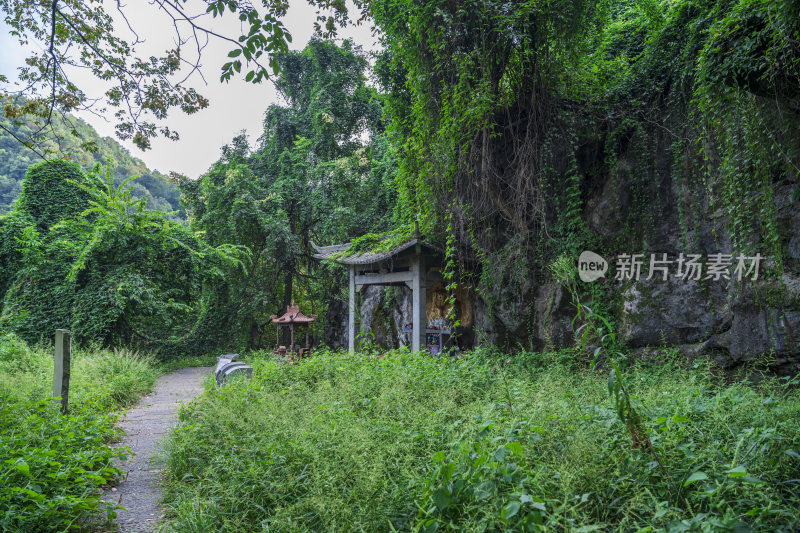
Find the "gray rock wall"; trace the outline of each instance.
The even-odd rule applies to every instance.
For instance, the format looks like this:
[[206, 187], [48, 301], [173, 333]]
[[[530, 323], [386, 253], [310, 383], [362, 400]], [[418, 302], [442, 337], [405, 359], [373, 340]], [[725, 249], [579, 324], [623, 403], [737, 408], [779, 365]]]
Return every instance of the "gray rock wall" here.
[[[618, 338], [634, 351], [667, 345], [677, 346], [690, 356], [707, 355], [730, 367], [766, 354], [776, 366], [789, 370], [800, 368], [800, 181], [795, 175], [778, 182], [773, 192], [783, 268], [780, 279], [763, 277], [764, 267], [775, 267], [772, 244], [757, 240], [753, 247], [767, 259], [762, 265], [762, 277], [757, 281], [706, 280], [694, 281], [674, 277], [674, 264], [666, 282], [658, 278], [647, 280], [649, 254], [667, 254], [673, 261], [680, 253], [709, 255], [735, 252], [730, 221], [719, 206], [711, 206], [707, 185], [697, 178], [679, 178], [671, 167], [667, 137], [658, 137], [655, 161], [646, 180], [642, 182], [632, 161], [622, 155], [600, 183], [593, 183], [584, 199], [584, 221], [598, 248], [593, 250], [610, 261], [606, 279], [595, 282], [603, 285], [609, 317], [615, 324]], [[478, 343], [494, 343], [513, 348], [519, 344], [538, 350], [566, 347], [574, 344], [573, 324], [576, 311], [569, 292], [547, 276], [540, 280], [532, 279], [514, 290], [500, 283], [492, 300], [498, 303], [491, 307], [478, 297], [474, 305], [476, 338]], [[376, 342], [384, 346], [409, 345], [403, 325], [410, 321], [410, 291], [404, 288], [371, 288], [364, 290], [360, 312], [362, 327], [374, 333]], [[639, 281], [614, 281], [616, 255], [620, 253], [645, 253], [645, 261]], [[718, 184], [710, 183], [712, 194], [717, 194]], [[761, 221], [756, 219], [752, 223], [757, 229]], [[588, 297], [586, 305], [597, 305]]]

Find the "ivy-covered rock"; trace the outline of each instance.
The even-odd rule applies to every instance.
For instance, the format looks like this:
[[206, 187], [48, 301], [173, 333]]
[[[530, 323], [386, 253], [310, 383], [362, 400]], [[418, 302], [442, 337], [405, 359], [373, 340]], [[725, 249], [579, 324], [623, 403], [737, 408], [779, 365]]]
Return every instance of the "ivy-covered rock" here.
[[79, 214], [89, 206], [90, 195], [85, 191], [79, 188], [76, 184], [85, 182], [87, 178], [83, 171], [78, 164], [64, 160], [43, 161], [29, 167], [22, 184], [20, 195], [17, 201], [17, 209], [31, 217], [39, 230], [45, 231], [60, 221]]
[[[387, 100], [390, 138], [403, 140], [398, 155], [399, 212], [406, 224], [418, 215], [423, 234], [451, 234], [466, 275], [475, 284], [485, 304], [476, 321], [489, 339], [531, 349], [574, 342], [592, 345], [604, 337], [631, 348], [671, 344], [711, 346], [732, 364], [772, 351], [800, 363], [800, 346], [796, 342], [795, 309], [776, 298], [738, 297], [742, 285], [725, 278], [714, 283], [646, 282], [649, 264], [642, 267], [642, 282], [626, 285], [614, 279], [616, 257], [622, 254], [668, 254], [673, 261], [681, 254], [759, 254], [766, 259], [753, 295], [777, 282], [776, 294], [786, 290], [786, 279], [800, 276], [800, 172], [800, 46], [800, 3], [790, 0], [661, 0], [551, 3], [492, 0], [455, 6], [435, 1], [379, 0], [370, 3], [371, 13], [383, 33], [386, 52], [377, 59], [376, 74], [391, 95]], [[565, 258], [573, 265], [583, 250], [591, 250], [610, 260], [610, 273], [592, 285], [578, 282], [574, 297], [561, 300], [552, 288], [552, 266]], [[550, 311], [564, 301], [563, 318], [553, 319]]]
[[2, 311], [2, 297], [6, 292], [15, 278], [17, 273], [21, 266], [22, 254], [19, 249], [20, 245], [19, 241], [22, 237], [24, 228], [33, 226], [33, 219], [26, 213], [16, 210], [11, 213], [0, 217], [0, 311]]
[[[8, 284], [0, 320], [0, 328], [10, 330], [31, 343], [50, 338], [56, 328], [69, 328], [78, 344], [97, 343], [105, 345], [134, 344], [156, 351], [191, 351], [208, 337], [202, 326], [204, 286], [220, 280], [227, 270], [240, 265], [248, 250], [227, 244], [213, 249], [186, 226], [167, 219], [164, 214], [146, 209], [146, 198], [135, 198], [129, 184], [117, 186], [109, 168], [103, 181], [95, 177], [82, 181], [63, 182], [64, 176], [82, 177], [80, 170], [68, 163], [54, 166], [36, 165], [28, 174], [25, 191], [11, 215], [4, 217], [0, 232], [7, 247], [12, 237], [16, 243], [15, 254], [5, 254], [3, 267], [15, 274]], [[47, 185], [52, 186], [53, 206], [39, 200], [39, 195], [47, 195]]]
[[15, 333], [30, 343], [35, 343], [51, 338], [56, 329], [71, 329], [72, 310], [76, 289], [74, 284], [66, 280], [73, 258], [70, 248], [59, 238], [43, 240], [33, 225], [23, 229], [23, 240], [20, 244], [23, 256], [20, 264], [20, 268], [5, 294], [4, 303], [0, 317], [0, 328], [6, 329]]

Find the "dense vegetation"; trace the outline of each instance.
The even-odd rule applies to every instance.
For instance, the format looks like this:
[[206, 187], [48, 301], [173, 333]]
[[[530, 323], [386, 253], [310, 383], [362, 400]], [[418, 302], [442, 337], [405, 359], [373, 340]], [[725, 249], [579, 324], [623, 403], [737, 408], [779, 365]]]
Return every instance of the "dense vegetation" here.
[[151, 388], [158, 373], [153, 360], [124, 350], [80, 350], [73, 353], [69, 413], [65, 415], [59, 412], [60, 404], [51, 400], [53, 363], [52, 347], [44, 346], [30, 348], [16, 336], [0, 335], [0, 528], [4, 531], [25, 532], [85, 530], [103, 525], [114, 514], [114, 506], [101, 501], [98, 488], [120, 478], [124, 472], [111, 461], [115, 458], [124, 457], [126, 449], [110, 448], [107, 444], [118, 435], [113, 426], [118, 416], [112, 412], [129, 405]]
[[[9, 530], [34, 530], [38, 520], [58, 528], [82, 527], [100, 506], [94, 489], [120, 473], [109, 465], [110, 411], [132, 399], [152, 381], [152, 366], [118, 347], [171, 356], [246, 351], [255, 368], [254, 380], [211, 389], [182, 413], [183, 422], [170, 440], [167, 505], [175, 531], [439, 531], [623, 530], [628, 531], [800, 530], [800, 401], [797, 377], [724, 376], [708, 357], [690, 363], [666, 342], [650, 343], [651, 364], [629, 353], [617, 330], [629, 281], [577, 284], [575, 259], [580, 251], [691, 253], [724, 252], [767, 255], [761, 286], [697, 284], [698, 302], [678, 301], [702, 304], [747, 328], [779, 330], [763, 359], [789, 361], [800, 353], [800, 311], [800, 243], [795, 206], [800, 205], [800, 4], [791, 0], [513, 0], [355, 0], [385, 45], [373, 62], [354, 44], [313, 39], [301, 52], [288, 52], [280, 23], [285, 5], [267, 2], [269, 25], [243, 11], [242, 26], [254, 28], [223, 65], [224, 80], [242, 69], [241, 59], [268, 51], [284, 105], [270, 105], [254, 149], [244, 134], [234, 138], [200, 180], [178, 179], [185, 222], [157, 210], [176, 208], [175, 190], [110, 140], [96, 139], [78, 163], [61, 160], [34, 163], [0, 136], [0, 210], [17, 200], [0, 221], [0, 523]], [[262, 350], [275, 342], [268, 318], [296, 299], [307, 314], [320, 314], [312, 332], [317, 341], [342, 328], [344, 269], [312, 261], [313, 245], [352, 241], [350, 251], [385, 250], [410, 238], [415, 223], [444, 249], [443, 276], [450, 288], [470, 287], [494, 342], [458, 358], [396, 352], [345, 356], [319, 349], [314, 359], [287, 366]], [[26, 347], [49, 339], [55, 327], [69, 327], [78, 345], [110, 349], [77, 360], [92, 375], [69, 418], [42, 401], [48, 372], [44, 349]], [[138, 106], [163, 114], [173, 105], [195, 110], [208, 103], [191, 90], [166, 84]], [[316, 1], [336, 13], [319, 27], [325, 35], [352, 21], [344, 2]], [[565, 332], [559, 342], [532, 333], [556, 306]], [[146, 147], [156, 127], [122, 122], [124, 133]], [[140, 66], [148, 76], [175, 73], [178, 57]], [[32, 137], [31, 123], [3, 121], [4, 129]], [[209, 3], [213, 16], [240, 8], [231, 0]], [[124, 43], [94, 35], [120, 55]], [[59, 46], [77, 30], [61, 27]], [[25, 2], [0, 0], [25, 13]], [[538, 298], [546, 285], [559, 297]], [[249, 82], [264, 73], [256, 68], [245, 74]], [[45, 73], [51, 60], [35, 55]]]
[[[143, 178], [129, 179], [129, 155], [101, 176], [98, 168], [86, 172], [63, 161], [29, 167], [16, 208], [0, 220], [0, 291], [5, 294], [0, 325], [33, 342], [52, 334], [54, 327], [71, 327], [77, 342], [130, 343], [171, 355], [209, 350], [266, 346], [274, 330], [263, 326], [294, 298], [308, 302], [309, 312], [322, 314], [330, 303], [338, 301], [345, 282], [339, 269], [318, 270], [311, 257], [313, 240], [324, 243], [347, 240], [350, 236], [385, 228], [391, 223], [395, 201], [394, 150], [385, 136], [381, 96], [366, 84], [367, 58], [348, 41], [341, 46], [315, 39], [303, 52], [280, 54], [281, 73], [276, 82], [289, 105], [269, 107], [258, 147], [253, 153], [242, 135], [223, 148], [222, 157], [200, 181], [182, 180], [182, 201], [192, 215], [187, 226], [163, 219], [149, 197], [137, 197], [136, 187]], [[35, 214], [36, 205], [49, 211], [41, 215]], [[25, 188], [36, 187], [37, 193], [25, 195]], [[122, 176], [111, 173], [120, 167]]]
[[[780, 280], [795, 227], [779, 223], [776, 217], [777, 190], [789, 186], [799, 198], [800, 138], [800, 4], [792, 1], [730, 0], [515, 2], [418, 2], [402, 0], [365, 1], [388, 47], [377, 68], [387, 94], [391, 138], [397, 142], [399, 158], [398, 189], [402, 201], [398, 210], [407, 222], [419, 215], [426, 233], [450, 234], [462, 260], [478, 260], [482, 266], [475, 281], [487, 303], [503, 316], [512, 343], [528, 344], [534, 315], [532, 279], [549, 278], [548, 266], [563, 253], [573, 257], [583, 249], [601, 248], [609, 255], [649, 249], [678, 253], [664, 235], [667, 204], [677, 202], [676, 231], [682, 251], [698, 253], [719, 247], [774, 257], [769, 275]], [[606, 220], [589, 230], [589, 199], [596, 199], [608, 182], [614, 192]], [[609, 290], [594, 295], [609, 320], [619, 301]], [[720, 227], [707, 228], [702, 212], [725, 217]]]
[[[250, 259], [222, 273], [214, 284], [191, 281], [187, 271], [164, 283], [142, 313], [151, 319], [125, 321], [135, 333], [111, 334], [116, 318], [92, 327], [91, 337], [106, 342], [116, 337], [144, 342], [164, 335], [151, 318], [173, 314], [160, 304], [180, 300], [196, 332], [203, 331], [204, 348], [247, 349], [271, 344], [267, 319], [295, 298], [322, 318], [314, 328], [318, 340], [335, 327], [344, 287], [343, 271], [313, 262], [311, 242], [326, 244], [357, 239], [353, 246], [367, 247], [400, 242], [418, 218], [424, 233], [448, 249], [448, 278], [475, 288], [485, 305], [496, 343], [544, 348], [531, 332], [537, 322], [536, 291], [552, 277], [552, 265], [585, 249], [602, 248], [607, 255], [652, 248], [670, 252], [707, 253], [720, 249], [771, 256], [763, 277], [780, 280], [785, 267], [798, 265], [787, 253], [795, 228], [777, 221], [775, 187], [792, 187], [799, 198], [796, 169], [800, 167], [797, 3], [746, 0], [567, 2], [425, 2], [378, 0], [360, 3], [375, 23], [385, 47], [371, 69], [379, 90], [366, 83], [370, 64], [354, 45], [313, 40], [304, 51], [276, 53], [277, 85], [287, 105], [271, 105], [255, 151], [242, 136], [223, 148], [222, 157], [201, 180], [181, 182], [182, 199], [191, 216], [183, 239], [197, 239], [190, 247], [246, 246]], [[591, 286], [580, 298], [594, 301], [593, 312], [614, 327], [622, 295], [606, 280]], [[602, 226], [589, 228], [590, 208], [602, 200], [617, 202], [602, 214]], [[18, 262], [15, 241], [6, 241], [2, 264]], [[335, 5], [341, 16], [327, 22], [326, 32], [351, 20]], [[769, 287], [771, 306], [783, 308], [782, 295]], [[0, 224], [7, 229], [24, 223], [14, 214]], [[678, 212], [673, 220], [662, 212], [668, 202]], [[676, 224], [675, 234], [664, 235], [663, 221]], [[597, 198], [600, 190], [615, 189], [614, 198]], [[171, 338], [177, 340], [177, 321], [170, 320]], [[118, 317], [129, 312], [117, 304]]]
[[40, 161], [43, 156], [50, 158], [68, 157], [81, 165], [88, 172], [96, 163], [105, 164], [113, 161], [115, 179], [118, 184], [136, 175], [130, 186], [136, 198], [146, 198], [149, 209], [167, 212], [178, 211], [182, 213], [178, 188], [170, 179], [156, 171], [150, 171], [142, 161], [134, 157], [114, 139], [100, 137], [94, 129], [83, 120], [73, 117], [53, 121], [53, 131], [60, 139], [59, 145], [51, 142], [44, 146], [36, 146], [36, 152], [20, 143], [18, 139], [27, 139], [36, 128], [31, 120], [20, 119], [12, 120], [5, 117], [3, 106], [0, 104], [0, 122], [4, 126], [0, 130], [0, 214], [10, 211], [20, 191], [26, 170], [31, 165]]
[[183, 352], [197, 353], [204, 337], [197, 324], [203, 315], [202, 296], [204, 287], [223, 276], [223, 269], [236, 268], [247, 255], [247, 250], [228, 245], [211, 248], [185, 225], [166, 219], [163, 213], [146, 209], [146, 199], [134, 197], [127, 182], [117, 186], [109, 167], [102, 176], [98, 167], [86, 175], [76, 163], [55, 161], [39, 163], [28, 168], [19, 199], [11, 213], [0, 218], [0, 288], [4, 293], [0, 316], [0, 328], [13, 331], [29, 342], [51, 339], [55, 328], [68, 328], [79, 344], [99, 343], [117, 346], [134, 342], [154, 350], [169, 348], [173, 356]]
[[246, 139], [240, 136], [223, 149], [223, 156], [201, 180], [182, 183], [182, 198], [191, 213], [192, 227], [202, 232], [209, 245], [232, 244], [249, 247], [253, 259], [213, 288], [213, 306], [208, 315], [209, 330], [219, 330], [219, 338], [240, 349], [270, 345], [274, 336], [273, 327], [265, 327], [271, 314], [281, 314], [293, 298], [304, 303], [305, 312], [323, 315], [329, 305], [342, 300], [340, 294], [346, 283], [341, 269], [319, 268], [313, 258], [312, 241], [324, 244], [347, 241], [353, 236], [385, 228], [391, 224], [395, 202], [395, 152], [384, 133], [381, 96], [366, 84], [367, 59], [349, 41], [340, 46], [314, 39], [303, 52], [282, 54], [276, 59], [282, 68], [276, 82], [288, 106], [271, 105], [265, 115], [264, 130], [256, 150], [250, 153]]
[[723, 383], [702, 361], [689, 369], [667, 350], [658, 365], [640, 365], [627, 371], [626, 383], [651, 446], [632, 446], [632, 436], [619, 420], [603, 379], [571, 367], [574, 353], [548, 354], [516, 353], [511, 360], [481, 353], [459, 360], [399, 352], [380, 358], [368, 355], [323, 354], [290, 367], [262, 354], [252, 354], [255, 378], [212, 389], [181, 413], [182, 422], [169, 443], [167, 505], [175, 532], [274, 530], [278, 531], [792, 531], [800, 527], [800, 436], [800, 400], [795, 382], [773, 379], [755, 386], [746, 382]]

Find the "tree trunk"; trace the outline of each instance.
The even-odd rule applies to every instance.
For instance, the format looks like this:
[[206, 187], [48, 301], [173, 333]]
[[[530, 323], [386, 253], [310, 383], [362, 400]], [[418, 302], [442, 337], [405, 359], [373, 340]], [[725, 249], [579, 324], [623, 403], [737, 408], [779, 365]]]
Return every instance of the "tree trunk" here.
[[289, 264], [287, 269], [286, 276], [284, 291], [283, 304], [283, 308], [280, 314], [284, 313], [287, 306], [291, 304], [292, 300], [293, 288], [293, 264]]

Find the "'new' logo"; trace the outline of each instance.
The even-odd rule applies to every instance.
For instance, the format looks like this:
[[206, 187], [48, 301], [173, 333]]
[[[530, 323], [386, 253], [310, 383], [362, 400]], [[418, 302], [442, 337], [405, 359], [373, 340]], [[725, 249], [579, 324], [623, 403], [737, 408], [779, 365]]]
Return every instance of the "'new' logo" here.
[[604, 276], [608, 269], [608, 263], [602, 256], [590, 251], [584, 251], [580, 256], [578, 262], [578, 274], [580, 279], [585, 282], [592, 282]]

